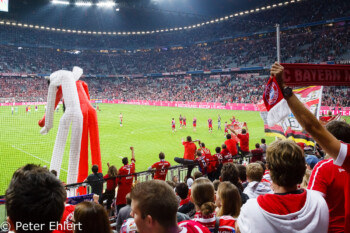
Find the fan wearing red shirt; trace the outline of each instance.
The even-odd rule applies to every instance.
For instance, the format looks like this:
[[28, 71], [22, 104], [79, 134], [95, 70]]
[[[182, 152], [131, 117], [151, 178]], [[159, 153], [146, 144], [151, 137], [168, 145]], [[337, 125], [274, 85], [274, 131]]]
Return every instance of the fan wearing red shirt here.
[[161, 180], [165, 181], [168, 170], [169, 166], [170, 168], [170, 163], [167, 161], [165, 161], [165, 155], [162, 151], [161, 153], [160, 151], [159, 156], [160, 161], [153, 164], [149, 169], [150, 170], [155, 169], [155, 173], [154, 178], [156, 180]]
[[135, 160], [134, 147], [130, 147], [132, 154], [131, 162], [130, 165], [127, 157], [122, 158], [122, 163], [125, 165], [121, 167], [118, 172], [118, 176], [122, 176], [115, 179], [118, 184], [118, 189], [116, 203], [118, 213], [120, 209], [126, 205], [126, 196], [131, 190], [133, 182], [133, 178], [135, 176], [131, 174], [135, 173]]
[[107, 163], [108, 169], [108, 174], [107, 174], [103, 177], [107, 184], [106, 190], [105, 191], [102, 195], [102, 199], [101, 203], [105, 200], [107, 200], [107, 212], [109, 213], [111, 210], [111, 205], [115, 196], [115, 189], [117, 186], [116, 178], [118, 174], [118, 171], [116, 167], [112, 165], [111, 167], [109, 163]]
[[[293, 114], [302, 127], [308, 132], [323, 149], [326, 153], [334, 159], [334, 164], [342, 167], [346, 172], [346, 179], [343, 180], [344, 188], [344, 194], [345, 202], [344, 200], [345, 216], [345, 225], [344, 232], [349, 233], [350, 231], [350, 144], [346, 144], [341, 142], [322, 126], [320, 122], [316, 118], [293, 93], [289, 93], [284, 96], [285, 100], [286, 98], [287, 103]], [[284, 67], [276, 62], [272, 66], [271, 71], [271, 75], [276, 77], [277, 82], [280, 89], [283, 90], [287, 87], [284, 83]], [[348, 130], [343, 127], [338, 130]], [[347, 131], [345, 134], [349, 137], [350, 135]]]
[[253, 150], [251, 150], [252, 157], [250, 162], [252, 163], [258, 161], [262, 161], [263, 155], [264, 152], [262, 148], [261, 149], [259, 143], [256, 143], [255, 145], [255, 149]]
[[[329, 159], [327, 160], [323, 160], [316, 164], [312, 172], [308, 186], [308, 189], [313, 190], [319, 191], [325, 199], [329, 208], [330, 221], [329, 225], [328, 232], [344, 232], [344, 227], [345, 213], [344, 204], [345, 200], [344, 193], [344, 181], [347, 175], [344, 169], [334, 164], [334, 159]], [[337, 139], [350, 144], [350, 139], [348, 135], [350, 134], [350, 125], [344, 122], [340, 121], [332, 121], [326, 125], [327, 130], [334, 135]]]
[[[182, 143], [184, 147], [184, 159], [193, 160], [195, 160], [195, 155], [197, 148], [195, 144], [193, 143], [199, 141], [199, 140], [192, 141], [192, 140], [191, 136], [187, 136], [186, 141], [185, 143], [184, 139], [182, 139]], [[190, 177], [193, 169], [194, 167], [194, 165], [190, 165], [188, 166], [187, 177]]]
[[228, 149], [227, 148], [226, 144], [222, 144], [222, 149], [220, 153], [222, 157], [222, 163], [223, 165], [227, 163], [232, 163], [233, 161], [232, 156]]
[[210, 165], [210, 160], [211, 156], [209, 155], [202, 154], [202, 151], [200, 150], [199, 149], [196, 153], [197, 158], [196, 159], [198, 165], [199, 163], [200, 170], [203, 175], [207, 175], [207, 174], [212, 172], [212, 169]]
[[237, 149], [237, 142], [233, 139], [232, 138], [231, 134], [227, 134], [226, 136], [227, 140], [224, 142], [229, 152], [232, 156], [236, 156], [238, 152]]
[[250, 153], [249, 148], [249, 135], [248, 128], [246, 123], [244, 123], [245, 128], [242, 129], [242, 134], [237, 134], [235, 131], [233, 126], [231, 125], [228, 126], [228, 129], [237, 136], [240, 140], [240, 149], [243, 156], [248, 155]]

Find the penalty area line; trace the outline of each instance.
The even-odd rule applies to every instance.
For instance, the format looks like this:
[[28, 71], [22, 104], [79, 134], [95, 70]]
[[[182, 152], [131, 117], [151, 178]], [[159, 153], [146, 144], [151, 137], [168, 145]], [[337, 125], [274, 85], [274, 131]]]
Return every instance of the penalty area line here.
[[[46, 160], [32, 154], [26, 151], [19, 148], [14, 145], [11, 145], [13, 148], [24, 153], [28, 155], [44, 162], [48, 164], [50, 164], [50, 162]], [[62, 168], [61, 169], [61, 170], [67, 173], [67, 170]]]

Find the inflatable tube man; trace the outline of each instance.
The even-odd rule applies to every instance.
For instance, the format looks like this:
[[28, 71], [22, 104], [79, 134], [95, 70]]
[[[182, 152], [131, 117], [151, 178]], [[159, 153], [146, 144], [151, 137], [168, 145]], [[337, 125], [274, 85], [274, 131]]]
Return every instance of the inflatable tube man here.
[[79, 79], [83, 72], [81, 68], [77, 67], [73, 67], [73, 72], [64, 70], [60, 70], [53, 73], [49, 76], [50, 83], [48, 93], [46, 113], [45, 125], [40, 132], [42, 134], [47, 134], [53, 126], [53, 120], [54, 116], [56, 93], [61, 85], [62, 93], [65, 103], [65, 111], [60, 120], [50, 166], [50, 170], [56, 170], [59, 176], [61, 166], [66, 142], [70, 125], [72, 125], [71, 141], [70, 146], [69, 160], [67, 182], [68, 184], [77, 182], [79, 159], [81, 144], [83, 121], [83, 116], [80, 108], [80, 104], [76, 85], [76, 81]]
[[[87, 84], [79, 79], [76, 83], [79, 98], [80, 106], [83, 116], [83, 129], [82, 134], [80, 156], [79, 165], [78, 178], [77, 182], [83, 182], [89, 174], [88, 163], [88, 140], [90, 137], [91, 157], [91, 164], [96, 164], [99, 168], [99, 172], [102, 172], [101, 153], [100, 151], [99, 134], [97, 116], [96, 111], [90, 103], [90, 98]], [[62, 89], [60, 86], [56, 94], [55, 109], [62, 97]], [[43, 127], [45, 123], [45, 117], [39, 121], [39, 126]], [[87, 189], [81, 188], [77, 191], [81, 194], [85, 194]]]

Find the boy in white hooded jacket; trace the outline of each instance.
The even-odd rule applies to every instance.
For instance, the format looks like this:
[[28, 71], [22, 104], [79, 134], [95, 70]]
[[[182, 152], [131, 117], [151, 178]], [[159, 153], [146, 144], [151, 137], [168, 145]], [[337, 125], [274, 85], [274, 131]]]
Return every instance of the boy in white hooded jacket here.
[[274, 194], [267, 194], [259, 196], [257, 199], [249, 199], [246, 204], [242, 206], [240, 215], [236, 225], [236, 231], [244, 233], [249, 232], [259, 233], [260, 232], [303, 232], [305, 233], [316, 232], [320, 233], [328, 231], [329, 216], [327, 204], [321, 195], [314, 191], [299, 189], [297, 185], [301, 182], [306, 169], [304, 155], [299, 146], [292, 141], [288, 140], [284, 140], [275, 142], [268, 147], [266, 159], [270, 170]]

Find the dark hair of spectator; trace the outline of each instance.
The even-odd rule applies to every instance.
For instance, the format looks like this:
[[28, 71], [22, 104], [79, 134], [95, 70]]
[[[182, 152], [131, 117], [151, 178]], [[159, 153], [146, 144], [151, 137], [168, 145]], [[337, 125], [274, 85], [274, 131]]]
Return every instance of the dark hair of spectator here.
[[257, 161], [254, 163], [257, 163], [261, 165], [263, 169], [263, 173], [265, 173], [266, 167], [265, 163], [261, 161]]
[[56, 170], [52, 170], [50, 171], [56, 178], [57, 176], [58, 175]]
[[246, 169], [246, 167], [245, 166], [241, 164], [237, 164], [236, 166], [238, 170], [239, 174], [239, 177], [240, 181], [245, 182], [247, 178]]
[[339, 140], [340, 140], [346, 143], [350, 143], [350, 126], [348, 123], [341, 121], [331, 121], [326, 125], [326, 129]]
[[[48, 170], [32, 163], [18, 169], [13, 175], [10, 183], [5, 195], [5, 202], [7, 214], [10, 220], [15, 224], [21, 222], [22, 226], [32, 224], [43, 224], [42, 233], [51, 232], [50, 227], [50, 222], [60, 222], [64, 210], [66, 197], [66, 192], [60, 180], [59, 180]], [[22, 227], [17, 227], [16, 232], [20, 233], [27, 232], [26, 229], [22, 229]]]
[[293, 186], [301, 183], [305, 173], [306, 165], [304, 154], [300, 147], [294, 142], [290, 140], [282, 140], [280, 141], [275, 141], [268, 147], [267, 152], [266, 160], [270, 171], [270, 175], [273, 182], [278, 185], [284, 187], [293, 187]]
[[242, 134], [246, 134], [246, 129], [242, 129]]
[[191, 136], [187, 136], [187, 142], [191, 142], [192, 140]]
[[131, 192], [131, 196], [132, 202], [137, 201], [137, 207], [141, 213], [141, 216], [144, 220], [148, 214], [155, 220], [163, 227], [167, 229], [176, 225], [176, 217], [178, 206], [177, 198], [174, 191], [166, 182], [158, 180], [153, 180], [147, 181], [141, 183], [137, 183], [134, 187]]
[[126, 203], [127, 205], [131, 205], [131, 201], [130, 194], [129, 192], [126, 196]]
[[231, 134], [227, 134], [226, 137], [227, 139], [231, 139]]
[[222, 181], [228, 181], [237, 186], [238, 186], [239, 181], [238, 178], [238, 170], [236, 166], [234, 164], [230, 163], [225, 163], [227, 164], [224, 164], [221, 170], [221, 176], [220, 174], [221, 180]]
[[194, 176], [194, 179], [197, 179], [203, 177], [203, 175], [200, 171], [196, 171], [193, 176]]
[[160, 152], [159, 155], [159, 159], [163, 160], [164, 158], [165, 160], [165, 154], [162, 152]]
[[128, 162], [128, 159], [129, 158], [125, 157], [122, 159], [122, 163], [125, 165], [126, 165], [130, 162]]
[[263, 137], [261, 140], [262, 145], [263, 144], [267, 143], [266, 142], [266, 141]]
[[188, 188], [187, 184], [184, 183], [180, 183], [176, 185], [175, 190], [175, 191], [182, 200], [186, 199], [188, 196], [189, 189]]
[[214, 189], [216, 192], [220, 183], [220, 181], [218, 180], [214, 180], [213, 183]]
[[98, 173], [98, 169], [99, 169], [98, 165], [93, 165], [91, 169], [94, 174], [97, 174]]
[[216, 153], [220, 153], [221, 149], [220, 147], [216, 147], [215, 149]]
[[92, 233], [96, 232], [101, 233], [111, 233], [112, 231], [110, 225], [109, 219], [106, 211], [103, 206], [94, 202], [85, 201], [76, 205], [74, 212], [74, 218], [75, 224], [79, 223], [80, 224], [75, 226], [74, 232], [88, 233]]

